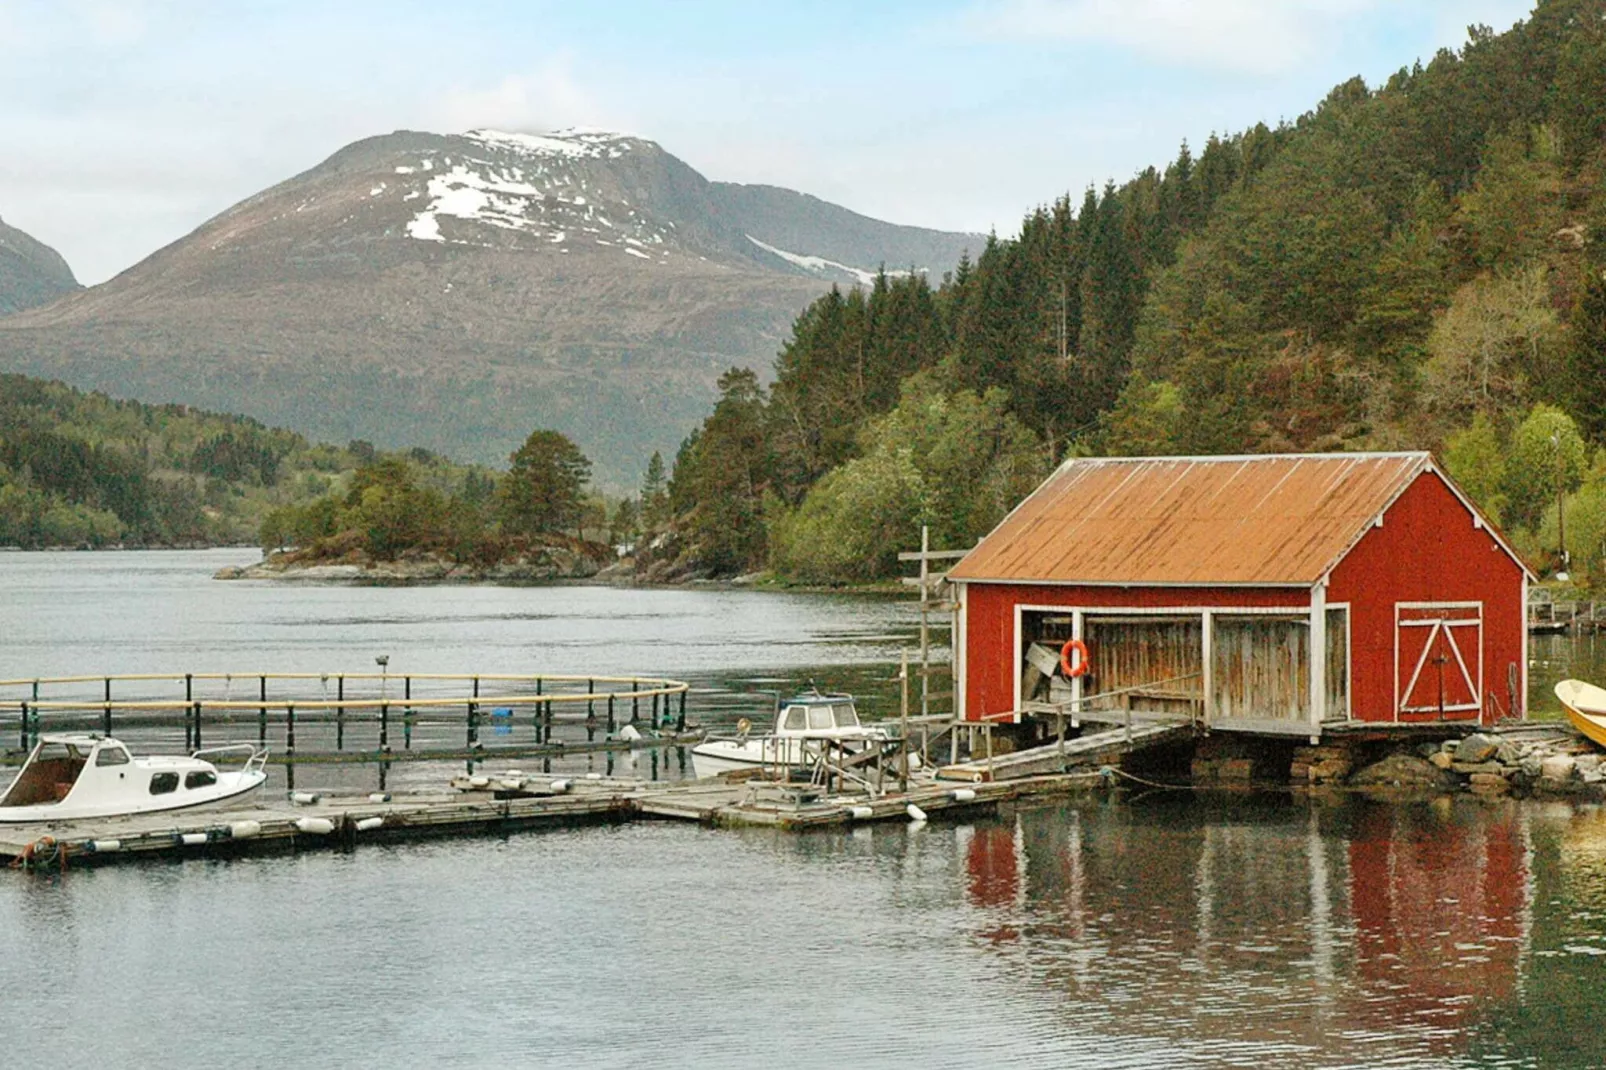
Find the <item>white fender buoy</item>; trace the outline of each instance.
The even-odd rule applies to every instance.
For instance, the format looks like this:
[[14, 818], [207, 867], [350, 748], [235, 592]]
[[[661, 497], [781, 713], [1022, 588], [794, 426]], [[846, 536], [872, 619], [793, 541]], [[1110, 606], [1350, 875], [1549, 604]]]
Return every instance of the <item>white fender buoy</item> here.
[[927, 821], [927, 813], [914, 803], [909, 803], [906, 807], [906, 812], [911, 821], [919, 823]]
[[377, 803], [390, 802], [392, 798], [391, 792], [374, 792], [367, 796], [368, 801]]
[[850, 816], [855, 820], [866, 820], [874, 817], [874, 811], [871, 806], [863, 805], [850, 806]]
[[90, 853], [112, 853], [121, 849], [122, 845], [119, 839], [99, 839], [89, 841], [86, 845]]
[[521, 779], [525, 776], [522, 770], [515, 769], [511, 769], [506, 771], [504, 775], [508, 778], [513, 779]]
[[599, 780], [603, 779], [603, 775], [601, 773], [589, 772], [584, 776], [588, 780]]
[[468, 782], [471, 788], [480, 789], [488, 787], [490, 783], [489, 777], [485, 776], [472, 776], [468, 778]]
[[327, 835], [333, 832], [335, 827], [334, 822], [330, 819], [318, 817], [306, 817], [297, 819], [294, 823], [298, 831], [309, 834]]
[[520, 790], [524, 787], [525, 781], [521, 778], [505, 778], [497, 781], [496, 785], [498, 789], [508, 791], [515, 791]]
[[618, 733], [618, 738], [623, 741], [631, 742], [640, 741], [643, 737], [641, 733], [634, 725], [626, 724]]
[[260, 835], [262, 826], [260, 822], [253, 820], [244, 820], [232, 823], [228, 826], [231, 839], [247, 839]]
[[950, 794], [953, 800], [957, 802], [973, 802], [977, 797], [976, 790], [969, 788], [954, 789]]
[[313, 805], [320, 801], [321, 796], [318, 793], [302, 791], [292, 791], [289, 796], [290, 801], [296, 805]]
[[384, 823], [384, 818], [381, 816], [371, 816], [366, 818], [360, 819], [354, 825], [355, 830], [360, 832], [365, 831], [369, 831], [381, 827]]
[[183, 845], [190, 846], [204, 845], [208, 840], [208, 835], [204, 832], [194, 832], [190, 833], [185, 833], [180, 836], [180, 841]]
[[568, 792], [572, 786], [571, 781], [567, 779], [559, 779], [550, 782], [550, 790], [559, 793]]

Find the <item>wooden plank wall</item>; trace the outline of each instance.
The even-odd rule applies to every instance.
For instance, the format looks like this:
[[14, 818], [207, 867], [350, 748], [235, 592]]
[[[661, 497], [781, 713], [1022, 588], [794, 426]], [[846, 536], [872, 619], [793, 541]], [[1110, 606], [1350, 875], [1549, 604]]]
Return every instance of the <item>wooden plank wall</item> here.
[[1131, 688], [1145, 688], [1133, 695], [1105, 703], [1095, 702], [1090, 708], [1121, 708], [1128, 701], [1131, 709], [1187, 714], [1190, 703], [1202, 699], [1202, 624], [1199, 618], [1088, 616], [1084, 622], [1084, 633], [1089, 649], [1091, 663], [1090, 678], [1084, 682], [1084, 693], [1095, 694]]
[[1308, 659], [1310, 627], [1306, 617], [1216, 615], [1214, 619], [1212, 720], [1242, 719], [1308, 721], [1310, 684]]

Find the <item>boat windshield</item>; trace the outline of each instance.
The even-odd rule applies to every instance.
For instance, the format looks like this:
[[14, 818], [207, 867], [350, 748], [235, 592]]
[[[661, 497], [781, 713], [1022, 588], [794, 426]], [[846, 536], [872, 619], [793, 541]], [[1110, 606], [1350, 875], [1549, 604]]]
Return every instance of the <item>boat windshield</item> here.
[[855, 709], [851, 703], [841, 703], [833, 706], [836, 728], [850, 728], [859, 726], [860, 722]]
[[61, 801], [69, 794], [87, 762], [89, 750], [73, 743], [58, 741], [48, 741], [41, 744], [32, 758], [0, 800], [0, 804], [8, 807], [52, 804]]
[[36, 761], [45, 761], [70, 760], [83, 761], [87, 759], [88, 751], [72, 743], [50, 741], [41, 744], [36, 757]]
[[805, 730], [807, 726], [807, 717], [804, 706], [792, 706], [787, 708], [783, 724], [784, 730], [799, 731]]
[[832, 708], [827, 705], [808, 706], [809, 728], [813, 730], [829, 729], [833, 727]]

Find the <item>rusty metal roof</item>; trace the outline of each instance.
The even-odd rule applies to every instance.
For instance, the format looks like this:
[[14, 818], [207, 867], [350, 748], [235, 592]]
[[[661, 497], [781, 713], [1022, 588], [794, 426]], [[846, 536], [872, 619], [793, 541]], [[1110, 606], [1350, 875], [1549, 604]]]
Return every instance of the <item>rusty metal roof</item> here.
[[954, 580], [1142, 585], [1244, 585], [1309, 586], [1324, 576], [1419, 474], [1435, 469], [1429, 453], [1413, 452], [1175, 458], [1073, 458], [1065, 463], [949, 572]]

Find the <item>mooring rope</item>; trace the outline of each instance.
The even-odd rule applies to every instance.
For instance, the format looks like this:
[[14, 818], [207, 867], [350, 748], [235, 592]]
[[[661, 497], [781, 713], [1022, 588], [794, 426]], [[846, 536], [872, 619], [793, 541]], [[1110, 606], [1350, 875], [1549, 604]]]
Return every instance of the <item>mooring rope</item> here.
[[1147, 779], [1125, 771], [1115, 767], [1106, 765], [1100, 768], [1099, 774], [1107, 780], [1111, 781], [1118, 776], [1148, 787], [1164, 790], [1199, 790], [1200, 786], [1193, 784], [1168, 784]]

